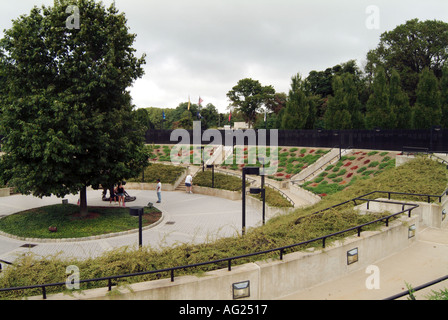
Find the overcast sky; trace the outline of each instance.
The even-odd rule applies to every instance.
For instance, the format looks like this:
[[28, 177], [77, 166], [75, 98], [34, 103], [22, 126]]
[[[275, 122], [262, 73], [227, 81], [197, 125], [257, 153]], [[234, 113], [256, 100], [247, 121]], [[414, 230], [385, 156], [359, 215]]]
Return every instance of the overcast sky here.
[[[226, 112], [229, 103], [226, 97], [227, 92], [243, 78], [250, 78], [260, 81], [262, 85], [272, 85], [277, 92], [288, 92], [292, 75], [299, 73], [305, 78], [311, 70], [319, 71], [354, 58], [362, 67], [368, 51], [376, 47], [383, 32], [389, 31], [411, 19], [448, 21], [448, 1], [442, 0], [249, 0], [115, 0], [117, 8], [126, 14], [131, 32], [137, 34], [135, 46], [138, 55], [147, 53], [146, 75], [134, 83], [131, 89], [134, 104], [138, 107], [148, 107], [175, 108], [190, 97], [192, 103], [197, 103], [200, 96], [204, 101], [202, 105], [212, 103], [221, 112]], [[11, 28], [11, 21], [23, 14], [28, 14], [33, 6], [52, 5], [54, 0], [0, 0], [0, 30]], [[109, 5], [113, 0], [103, 0], [104, 5]]]

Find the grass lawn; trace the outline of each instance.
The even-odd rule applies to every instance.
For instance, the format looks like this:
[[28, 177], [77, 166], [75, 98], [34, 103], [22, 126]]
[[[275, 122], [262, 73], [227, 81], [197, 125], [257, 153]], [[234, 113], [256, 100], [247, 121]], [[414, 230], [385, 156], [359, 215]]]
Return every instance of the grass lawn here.
[[142, 181], [142, 176], [140, 175], [137, 177], [128, 180], [128, 182], [136, 182], [155, 183], [159, 178], [162, 183], [173, 184], [187, 168], [179, 166], [157, 163], [150, 163], [146, 169], [145, 167], [144, 177], [144, 181]]
[[[138, 217], [130, 216], [128, 208], [116, 207], [89, 207], [89, 214], [85, 217], [80, 217], [78, 206], [70, 204], [58, 204], [29, 210], [8, 216], [4, 218], [0, 219], [0, 230], [6, 233], [22, 237], [56, 239], [86, 237], [137, 229], [139, 225]], [[158, 221], [161, 217], [161, 213], [158, 209], [145, 207], [143, 218], [143, 226], [147, 226]], [[49, 232], [49, 226], [57, 227], [57, 232]]]

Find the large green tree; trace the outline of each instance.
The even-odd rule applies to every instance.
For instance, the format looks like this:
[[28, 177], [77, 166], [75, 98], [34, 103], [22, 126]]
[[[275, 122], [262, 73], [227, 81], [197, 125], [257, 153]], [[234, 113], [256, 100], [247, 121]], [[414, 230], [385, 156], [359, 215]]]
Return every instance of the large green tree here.
[[382, 67], [379, 67], [374, 78], [372, 93], [367, 103], [366, 110], [366, 128], [371, 129], [377, 127], [385, 129], [391, 129], [395, 127], [396, 123], [396, 116], [391, 107], [390, 100], [390, 92], [389, 85], [385, 71]]
[[382, 66], [387, 70], [397, 69], [402, 81], [403, 88], [410, 98], [412, 106], [416, 99], [416, 91], [420, 74], [426, 67], [433, 71], [437, 78], [441, 79], [443, 67], [448, 59], [448, 23], [435, 20], [420, 21], [416, 19], [408, 21], [404, 24], [398, 26], [391, 31], [385, 32], [381, 35], [379, 44], [376, 49], [369, 51], [367, 57], [366, 72], [372, 75], [377, 66]]
[[402, 90], [401, 85], [401, 79], [399, 73], [393, 68], [391, 75], [389, 83], [390, 105], [391, 110], [395, 115], [396, 121], [395, 128], [400, 129], [409, 129], [413, 128], [412, 118], [412, 111], [410, 106], [409, 99], [408, 95]]
[[442, 115], [442, 119], [441, 124], [444, 128], [448, 128], [448, 66], [446, 67], [445, 67], [443, 71], [443, 75], [440, 81], [441, 101]]
[[364, 119], [361, 110], [361, 103], [359, 99], [359, 93], [355, 83], [353, 74], [349, 73], [344, 73], [343, 75], [334, 77], [333, 82], [333, 95], [329, 97], [326, 111], [324, 117], [325, 129], [360, 129], [364, 127]]
[[416, 102], [414, 106], [414, 127], [417, 129], [428, 129], [435, 125], [441, 125], [442, 112], [440, 95], [439, 82], [433, 71], [428, 68], [425, 68], [420, 76], [416, 94]]
[[[133, 46], [136, 35], [129, 33], [126, 18], [113, 4], [106, 8], [103, 4], [90, 0], [55, 0], [53, 7], [34, 7], [28, 15], [23, 15], [13, 21], [12, 28], [6, 31], [0, 43], [1, 71], [6, 80], [1, 105], [1, 133], [4, 137], [3, 150], [6, 154], [0, 162], [2, 179], [6, 180], [20, 192], [40, 197], [52, 195], [62, 196], [80, 193], [80, 210], [83, 215], [87, 213], [86, 187], [91, 186], [107, 185], [136, 175], [146, 163], [147, 157], [143, 143], [143, 135], [137, 124], [127, 88], [144, 73], [142, 67], [146, 57], [137, 58]], [[79, 28], [69, 25], [70, 16], [66, 12], [68, 5], [75, 5], [80, 14]]]
[[238, 81], [237, 85], [232, 88], [227, 94], [232, 106], [244, 116], [244, 120], [251, 126], [255, 123], [257, 112], [265, 105], [269, 104], [269, 101], [274, 100], [275, 89], [271, 86], [262, 86], [258, 80], [254, 80], [250, 78], [246, 78]]

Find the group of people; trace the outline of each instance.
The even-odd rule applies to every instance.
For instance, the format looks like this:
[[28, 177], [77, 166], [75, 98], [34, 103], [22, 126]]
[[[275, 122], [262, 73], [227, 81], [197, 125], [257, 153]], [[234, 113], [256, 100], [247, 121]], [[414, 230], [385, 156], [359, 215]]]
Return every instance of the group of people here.
[[113, 200], [114, 200], [116, 204], [118, 200], [118, 206], [125, 206], [125, 190], [122, 183], [119, 183], [117, 187], [113, 189], [113, 194], [112, 191], [109, 199], [110, 203], [111, 204]]
[[[118, 202], [119, 207], [120, 206], [125, 206], [125, 190], [122, 183], [121, 183], [114, 189], [113, 190], [113, 194], [111, 189], [111, 193], [110, 197], [109, 199], [111, 205], [113, 201]], [[186, 192], [191, 194], [192, 192], [192, 187], [193, 181], [192, 183], [193, 177], [189, 174], [188, 174], [185, 180]], [[162, 189], [161, 179], [157, 179], [156, 191], [158, 199], [157, 203], [161, 203], [162, 199], [161, 195]]]
[[[191, 175], [189, 174], [188, 174], [185, 180], [186, 192], [191, 194], [192, 192], [192, 186], [193, 182], [192, 181], [193, 179]], [[156, 191], [158, 199], [157, 203], [161, 203], [161, 197], [162, 185], [160, 179], [157, 179]]]

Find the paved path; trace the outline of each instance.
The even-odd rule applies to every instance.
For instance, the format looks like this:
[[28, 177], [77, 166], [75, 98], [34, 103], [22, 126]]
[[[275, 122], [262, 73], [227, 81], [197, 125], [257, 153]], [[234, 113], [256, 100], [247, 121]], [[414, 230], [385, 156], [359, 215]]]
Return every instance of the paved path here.
[[[366, 269], [359, 270], [335, 280], [283, 297], [287, 300], [383, 300], [407, 290], [406, 283], [410, 284], [414, 288], [448, 275], [448, 226], [442, 229], [428, 228], [421, 230], [417, 236], [418, 240], [407, 248], [397, 253], [382, 259], [374, 264], [379, 272], [379, 288], [367, 289], [366, 282], [371, 273], [366, 273]], [[448, 280], [414, 293], [417, 300], [426, 300], [428, 295], [433, 291], [438, 291], [448, 288]], [[404, 300], [408, 299], [407, 295], [399, 300]]]
[[[128, 190], [129, 195], [138, 197], [136, 201], [126, 204], [130, 206], [146, 206], [149, 202], [153, 202], [155, 206], [163, 212], [163, 219], [158, 225], [143, 231], [143, 245], [150, 245], [157, 248], [183, 243], [196, 243], [214, 240], [219, 237], [233, 236], [241, 232], [242, 220], [241, 201], [233, 201], [220, 198], [182, 192], [162, 192], [162, 204], [155, 203], [157, 199], [155, 191]], [[126, 246], [133, 247], [138, 247], [138, 232], [135, 233], [96, 240], [91, 240], [72, 242], [55, 242], [47, 243], [28, 241], [20, 241], [4, 236], [0, 236], [0, 259], [12, 262], [21, 254], [28, 252], [32, 252], [40, 256], [53, 255], [59, 253], [63, 257], [71, 257], [83, 259], [100, 255], [110, 249]], [[62, 202], [61, 198], [51, 197], [41, 199], [30, 196], [16, 195], [8, 197], [0, 198], [0, 217], [28, 209]], [[247, 206], [246, 211], [246, 228], [261, 225], [261, 213]], [[101, 201], [101, 191], [88, 191], [88, 205], [109, 205], [109, 203]], [[70, 203], [77, 203], [78, 196], [66, 196]], [[27, 244], [34, 244], [37, 246], [30, 248], [21, 247]]]

